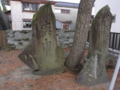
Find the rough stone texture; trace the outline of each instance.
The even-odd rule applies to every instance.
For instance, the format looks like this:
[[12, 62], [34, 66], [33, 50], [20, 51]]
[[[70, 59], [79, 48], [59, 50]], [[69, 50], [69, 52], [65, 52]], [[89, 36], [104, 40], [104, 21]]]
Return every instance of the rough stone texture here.
[[[15, 31], [9, 30], [7, 32], [7, 36], [8, 44], [11, 49], [21, 49], [25, 48], [25, 47], [31, 39], [32, 37], [32, 30], [19, 30]], [[57, 41], [57, 45], [61, 47], [62, 48], [68, 48], [72, 47], [74, 38], [75, 30], [56, 30]], [[86, 44], [86, 49], [88, 49], [89, 45], [88, 41]]]
[[[31, 39], [32, 37], [32, 31], [30, 30], [25, 30], [15, 31], [10, 30], [6, 31], [7, 33], [7, 39], [8, 47], [11, 49], [21, 49], [25, 48], [25, 47]], [[74, 35], [75, 31], [73, 30], [66, 30], [68, 31], [62, 30], [56, 30], [57, 41], [57, 45], [61, 47], [62, 48], [67, 48], [71, 47], [73, 43]], [[116, 59], [117, 61], [118, 56], [120, 52], [120, 51], [115, 50], [111, 49], [109, 49], [109, 55], [110, 57]], [[87, 41], [86, 45], [86, 49], [90, 48], [89, 47], [89, 43]], [[16, 40], [17, 39], [19, 40]]]
[[[7, 38], [9, 47], [15, 49], [23, 49], [28, 43], [31, 39], [32, 37], [32, 31], [30, 30], [26, 30], [14, 31], [8, 30], [7, 33]], [[56, 30], [57, 41], [57, 45], [61, 47], [62, 48], [70, 48], [71, 47], [73, 43], [75, 30], [65, 30], [67, 31], [63, 30]], [[88, 41], [86, 44], [86, 49], [88, 49], [89, 45]]]
[[113, 59], [117, 60], [119, 55], [120, 51], [118, 50], [109, 49], [109, 57], [113, 58]]
[[3, 13], [5, 12], [0, 11], [0, 30], [8, 30], [9, 28], [9, 22], [7, 16]]
[[63, 52], [61, 48], [57, 46], [56, 32], [55, 25], [55, 17], [52, 11], [51, 5], [52, 4], [48, 3], [46, 4], [40, 8], [38, 12], [34, 15], [32, 23], [33, 34], [33, 38], [32, 39], [29, 43], [27, 47], [19, 54], [19, 58], [26, 64], [34, 70], [35, 70], [34, 74], [39, 74], [48, 75], [53, 74], [58, 72], [62, 72], [66, 69], [64, 67], [64, 63], [63, 56], [64, 56]]
[[108, 5], [107, 5], [101, 9], [98, 13], [93, 21], [91, 28], [90, 41], [90, 45], [89, 52], [87, 57], [88, 59], [84, 66], [84, 67], [80, 73], [79, 74], [77, 78], [77, 83], [80, 84], [90, 86], [98, 84], [103, 83], [109, 82], [108, 77], [106, 71], [105, 64], [106, 58], [108, 54], [109, 39], [109, 35], [112, 21], [112, 14], [110, 13], [110, 9]]
[[14, 31], [8, 30], [7, 33], [7, 38], [8, 48], [11, 49], [23, 49], [28, 43], [31, 39], [32, 37], [32, 31], [30, 30], [26, 30], [22, 31], [24, 30], [18, 31]]
[[73, 43], [75, 30], [59, 30], [57, 33], [58, 46], [63, 47], [61, 48], [66, 48], [71, 47]]

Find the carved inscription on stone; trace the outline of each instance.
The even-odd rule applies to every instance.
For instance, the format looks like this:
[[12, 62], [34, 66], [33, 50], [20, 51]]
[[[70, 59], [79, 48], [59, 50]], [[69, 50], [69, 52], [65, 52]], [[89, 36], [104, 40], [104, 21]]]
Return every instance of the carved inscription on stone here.
[[46, 4], [40, 8], [38, 12], [34, 15], [32, 23], [33, 34], [33, 38], [27, 47], [19, 54], [19, 58], [26, 64], [33, 69], [39, 71], [37, 72], [33, 72], [36, 74], [42, 74], [49, 75], [55, 73], [59, 72], [58, 71], [62, 72], [66, 69], [64, 67], [63, 52], [61, 48], [57, 46], [56, 32], [55, 27], [56, 29], [55, 22], [55, 17], [52, 11], [52, 9], [50, 3], [48, 3]]
[[41, 26], [41, 39], [43, 36], [44, 39], [41, 43], [43, 50], [44, 52], [45, 50], [47, 56], [50, 51], [51, 47], [51, 42], [53, 42], [49, 39], [52, 37], [52, 32], [51, 27], [49, 22], [48, 24], [46, 20], [45, 23], [45, 24]]

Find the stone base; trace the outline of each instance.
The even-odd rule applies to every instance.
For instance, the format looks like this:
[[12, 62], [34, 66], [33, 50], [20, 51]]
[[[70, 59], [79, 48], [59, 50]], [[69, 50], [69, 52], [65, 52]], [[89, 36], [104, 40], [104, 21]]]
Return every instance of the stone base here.
[[37, 71], [33, 71], [33, 74], [36, 75], [41, 75], [46, 76], [56, 74], [59, 72], [60, 73], [62, 73], [66, 71], [66, 68], [64, 67], [60, 68], [50, 70], [42, 71], [37, 70], [39, 71], [35, 70]]

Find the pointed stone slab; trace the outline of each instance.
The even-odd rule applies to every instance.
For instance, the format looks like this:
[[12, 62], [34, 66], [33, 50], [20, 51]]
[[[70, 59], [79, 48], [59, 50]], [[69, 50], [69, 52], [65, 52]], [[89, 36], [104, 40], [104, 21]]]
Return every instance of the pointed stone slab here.
[[26, 48], [22, 51], [19, 55], [20, 60], [22, 61], [30, 67], [35, 70], [39, 70], [39, 67], [36, 61], [37, 61], [36, 59], [36, 55], [35, 51], [36, 53], [35, 49], [34, 45], [35, 47], [35, 38], [33, 38]]
[[30, 67], [39, 72], [33, 72], [36, 74], [42, 74], [47, 75], [62, 71], [66, 70], [65, 69], [64, 67], [64, 63], [63, 56], [64, 56], [63, 52], [61, 48], [57, 46], [56, 31], [55, 21], [55, 17], [52, 11], [51, 5], [52, 4], [48, 3], [47, 4], [41, 7], [36, 13], [33, 18], [32, 24], [33, 34], [33, 38], [28, 46], [19, 54], [19, 58], [26, 64]]
[[90, 42], [90, 46], [88, 55], [88, 59], [85, 64], [82, 70], [79, 74], [77, 78], [77, 83], [82, 85], [91, 86], [98, 84], [105, 83], [109, 82], [108, 77], [106, 71], [105, 64], [106, 58], [108, 54], [109, 39], [109, 35], [112, 21], [112, 14], [110, 13], [110, 9], [108, 5], [104, 7], [97, 13], [97, 14], [94, 20], [93, 21], [91, 28]]

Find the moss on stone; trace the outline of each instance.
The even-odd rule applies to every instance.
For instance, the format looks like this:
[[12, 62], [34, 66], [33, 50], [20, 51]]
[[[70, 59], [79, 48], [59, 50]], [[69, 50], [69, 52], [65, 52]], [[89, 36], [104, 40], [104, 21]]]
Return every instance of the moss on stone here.
[[33, 17], [32, 24], [33, 37], [31, 41], [30, 41], [28, 45], [19, 55], [19, 57], [23, 62], [36, 71], [38, 71], [34, 73], [44, 74], [42, 73], [51, 74], [56, 73], [60, 71], [61, 72], [65, 70], [63, 56], [64, 58], [64, 55], [62, 49], [59, 47], [57, 47], [56, 30], [55, 21], [55, 17], [53, 12], [52, 11], [51, 5], [50, 2], [43, 6], [35, 13]]
[[22, 39], [13, 39], [16, 41], [22, 41]]
[[27, 31], [24, 30], [20, 31], [20, 33], [27, 34], [29, 32]]
[[29, 41], [29, 38], [24, 38], [23, 40], [25, 41]]
[[106, 71], [105, 64], [106, 58], [108, 54], [109, 39], [109, 35], [112, 22], [112, 15], [110, 11], [110, 9], [108, 5], [107, 5], [101, 9], [97, 14], [92, 23], [90, 34], [90, 41], [89, 39], [90, 43], [89, 50], [87, 58], [88, 59], [85, 64], [82, 70], [79, 74], [77, 78], [77, 83], [82, 85], [93, 86], [95, 85], [109, 82], [108, 77]]
[[[32, 23], [37, 19], [38, 15], [40, 15], [41, 12], [44, 11], [45, 8], [47, 7], [52, 10], [51, 5], [51, 3], [49, 1], [48, 3], [39, 8], [39, 10], [34, 14], [32, 19]], [[54, 17], [55, 17], [55, 16], [54, 15]]]

